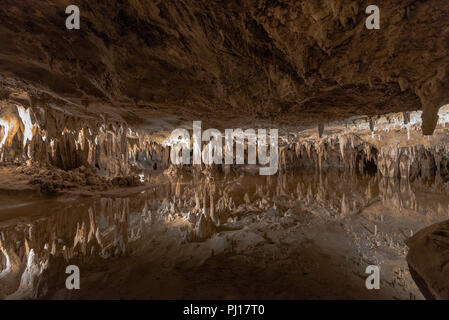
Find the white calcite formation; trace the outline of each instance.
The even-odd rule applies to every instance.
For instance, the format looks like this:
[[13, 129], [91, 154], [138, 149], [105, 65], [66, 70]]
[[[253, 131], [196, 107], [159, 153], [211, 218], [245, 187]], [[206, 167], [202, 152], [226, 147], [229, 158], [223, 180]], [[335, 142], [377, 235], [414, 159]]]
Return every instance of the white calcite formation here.
[[169, 150], [144, 134], [133, 132], [125, 122], [101, 121], [84, 117], [70, 115], [61, 111], [50, 108], [27, 108], [23, 106], [3, 101], [0, 105], [0, 163], [4, 164], [19, 163], [33, 163], [48, 164], [64, 170], [69, 170], [84, 166], [94, 168], [97, 174], [109, 176], [125, 176], [130, 174], [133, 167], [143, 170], [151, 170], [167, 168], [169, 159]]
[[377, 159], [377, 150], [374, 146], [354, 135], [342, 135], [340, 136], [327, 137], [316, 140], [301, 140], [297, 142], [292, 142], [280, 147], [279, 157], [280, 168], [285, 170], [293, 167], [312, 168], [320, 171], [329, 168], [338, 168], [344, 170], [364, 173], [366, 166], [373, 162], [375, 163]]

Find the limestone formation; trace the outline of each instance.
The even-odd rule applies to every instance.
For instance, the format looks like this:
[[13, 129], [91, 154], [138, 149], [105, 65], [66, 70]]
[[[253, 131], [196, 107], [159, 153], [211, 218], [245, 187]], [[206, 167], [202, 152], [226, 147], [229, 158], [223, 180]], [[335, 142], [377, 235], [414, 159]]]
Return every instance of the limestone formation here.
[[171, 2], [144, 0], [105, 4], [101, 1], [79, 1], [81, 25], [79, 30], [67, 30], [65, 26], [65, 1], [10, 1], [3, 1], [0, 7], [0, 38], [4, 44], [0, 49], [0, 71], [2, 84], [21, 88], [32, 95], [33, 101], [43, 99], [59, 102], [59, 108], [70, 110], [76, 108], [99, 115], [104, 112], [124, 117], [127, 122], [148, 126], [156, 116], [173, 125], [178, 121], [206, 119], [205, 115], [213, 115], [209, 120], [214, 127], [225, 127], [230, 119], [235, 124], [250, 125], [255, 118], [260, 121], [275, 119], [280, 123], [310, 124], [346, 118], [356, 115], [373, 115], [396, 111], [423, 110], [423, 133], [431, 135], [436, 125], [438, 108], [447, 102], [449, 61], [447, 57], [448, 7], [444, 1], [379, 0], [375, 3], [381, 10], [381, 26], [379, 30], [368, 30], [365, 26], [367, 2], [345, 0], [329, 1], [195, 1], [187, 0]]
[[[91, 298], [93, 294], [121, 299], [130, 297], [195, 298], [249, 298], [364, 298], [449, 299], [447, 262], [449, 225], [446, 221], [449, 211], [449, 133], [449, 7], [446, 0], [379, 0], [374, 4], [364, 0], [139, 0], [125, 1], [77, 0], [81, 21], [67, 22], [67, 0], [0, 0], [0, 299]], [[64, 290], [64, 268], [68, 263], [87, 267], [81, 292]], [[362, 280], [365, 265], [382, 265], [382, 289], [369, 291]], [[370, 25], [366, 20], [370, 8], [379, 9], [381, 22]], [[207, 141], [208, 136], [230, 142], [223, 145]], [[272, 176], [259, 175], [266, 169], [274, 169]], [[197, 135], [197, 124], [209, 134]], [[269, 149], [263, 133], [269, 131]], [[185, 162], [172, 161], [179, 154]]]
[[447, 267], [449, 259], [448, 243], [449, 227], [448, 220], [428, 227], [420, 231], [406, 242], [410, 249], [407, 258], [408, 263], [414, 279], [421, 291], [427, 299], [432, 299], [445, 300], [449, 299], [449, 288], [447, 284], [447, 279], [449, 271]]

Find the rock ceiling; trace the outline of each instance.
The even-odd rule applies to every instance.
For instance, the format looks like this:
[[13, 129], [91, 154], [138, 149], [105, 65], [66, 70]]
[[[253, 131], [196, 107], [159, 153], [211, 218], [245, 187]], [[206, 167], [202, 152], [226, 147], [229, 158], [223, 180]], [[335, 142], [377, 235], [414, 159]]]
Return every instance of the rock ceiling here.
[[174, 125], [193, 120], [201, 120], [219, 128], [234, 125], [248, 126], [257, 123], [300, 126], [339, 120], [358, 115], [373, 115], [410, 110], [423, 110], [423, 132], [431, 135], [435, 125], [438, 108], [448, 101], [449, 41], [449, 7], [446, 0], [375, 0], [381, 15], [380, 30], [368, 30], [365, 26], [367, 15], [364, 10], [373, 1], [333, 0], [249, 0], [245, 1], [195, 0], [158, 1], [142, 0], [77, 0], [81, 15], [81, 29], [67, 30], [65, 9], [74, 0], [2, 0], [0, 4], [0, 77], [2, 98], [19, 99], [18, 95], [12, 96], [11, 91], [24, 90], [29, 96], [30, 103], [54, 104], [63, 109], [99, 116], [116, 115], [136, 126], [149, 127], [167, 123]]

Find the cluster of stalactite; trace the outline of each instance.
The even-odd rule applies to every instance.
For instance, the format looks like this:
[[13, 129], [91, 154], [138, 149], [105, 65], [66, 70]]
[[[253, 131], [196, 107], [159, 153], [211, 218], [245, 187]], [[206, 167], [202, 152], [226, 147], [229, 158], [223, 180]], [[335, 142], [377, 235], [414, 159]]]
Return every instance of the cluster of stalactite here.
[[280, 169], [285, 171], [294, 168], [312, 169], [319, 172], [331, 169], [359, 174], [370, 173], [392, 178], [405, 178], [413, 180], [439, 180], [443, 183], [449, 181], [449, 147], [443, 144], [431, 146], [415, 145], [402, 147], [398, 146], [384, 146], [379, 149], [367, 142], [354, 135], [348, 134], [337, 136], [333, 136], [315, 140], [304, 140], [296, 142], [292, 142], [280, 147], [279, 160]]
[[377, 150], [374, 146], [354, 135], [349, 134], [347, 135], [333, 136], [315, 140], [303, 140], [292, 142], [280, 147], [279, 152], [279, 165], [281, 170], [287, 170], [293, 168], [313, 168], [314, 170], [321, 171], [330, 168], [337, 168], [344, 171], [363, 173], [371, 170], [375, 170], [377, 155]]
[[144, 170], [152, 170], [167, 169], [170, 165], [170, 148], [158, 143], [137, 137], [128, 139], [129, 143], [129, 154], [131, 165], [139, 169]]
[[438, 145], [427, 147], [419, 145], [405, 147], [393, 146], [382, 147], [379, 154], [377, 163], [379, 172], [384, 176], [393, 177], [398, 177], [416, 179], [430, 179], [428, 180], [440, 179], [447, 180], [449, 177], [449, 147], [445, 145]]
[[142, 169], [168, 168], [169, 149], [156, 143], [140, 137], [138, 133], [132, 131], [125, 123], [116, 121], [99, 121], [90, 118], [73, 116], [54, 109], [41, 107], [27, 108], [20, 105], [5, 102], [1, 102], [0, 109], [0, 163], [6, 164], [11, 163], [21, 164], [34, 162], [47, 163], [61, 169], [68, 170], [83, 166], [95, 168], [98, 174], [113, 176], [122, 176], [130, 174], [132, 166]]

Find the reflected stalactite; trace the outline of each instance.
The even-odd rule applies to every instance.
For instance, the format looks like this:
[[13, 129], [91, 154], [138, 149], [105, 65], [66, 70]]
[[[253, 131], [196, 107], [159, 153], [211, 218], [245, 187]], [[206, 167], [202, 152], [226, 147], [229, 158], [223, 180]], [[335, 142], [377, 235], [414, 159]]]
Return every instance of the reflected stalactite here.
[[414, 210], [423, 214], [448, 216], [449, 200], [428, 201], [415, 193], [425, 187], [415, 180], [391, 178], [380, 175], [348, 175], [338, 170], [319, 173], [282, 172], [275, 176], [261, 176], [237, 174], [215, 175], [213, 180], [205, 176], [185, 177], [169, 177], [166, 182], [131, 197], [115, 198], [88, 199], [69, 206], [62, 205], [56, 214], [45, 214], [14, 226], [0, 226], [0, 244], [1, 260], [0, 281], [5, 284], [0, 290], [0, 297], [35, 297], [46, 290], [38, 280], [51, 270], [74, 261], [88, 264], [98, 260], [107, 260], [129, 255], [150, 244], [157, 233], [175, 230], [180, 242], [192, 242], [203, 241], [245, 219], [248, 214], [256, 214], [262, 219], [280, 216], [304, 207], [325, 208], [332, 219], [342, 219], [361, 213], [363, 209], [378, 202], [389, 208], [398, 208], [398, 214], [405, 214], [406, 210]]

